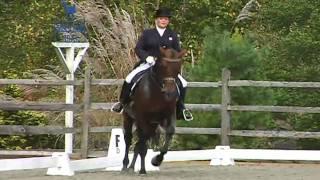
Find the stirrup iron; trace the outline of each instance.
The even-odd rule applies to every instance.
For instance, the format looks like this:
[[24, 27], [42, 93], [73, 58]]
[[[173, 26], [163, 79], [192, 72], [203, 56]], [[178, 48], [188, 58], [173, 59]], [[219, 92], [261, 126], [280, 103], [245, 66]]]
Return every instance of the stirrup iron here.
[[[193, 120], [193, 116], [191, 112], [187, 109], [183, 109], [183, 116], [185, 121], [192, 121]], [[190, 117], [187, 117], [188, 116]]]

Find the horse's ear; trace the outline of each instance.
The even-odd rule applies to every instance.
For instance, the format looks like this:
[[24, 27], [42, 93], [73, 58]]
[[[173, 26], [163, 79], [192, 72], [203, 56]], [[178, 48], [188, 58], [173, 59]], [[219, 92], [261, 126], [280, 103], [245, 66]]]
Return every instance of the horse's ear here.
[[183, 49], [178, 53], [178, 57], [180, 58], [184, 57], [187, 53], [187, 50]]

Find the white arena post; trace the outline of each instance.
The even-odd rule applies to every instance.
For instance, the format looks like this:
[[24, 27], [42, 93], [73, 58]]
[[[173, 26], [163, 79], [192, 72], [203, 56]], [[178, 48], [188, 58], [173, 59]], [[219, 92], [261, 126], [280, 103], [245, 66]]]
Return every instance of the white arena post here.
[[[78, 67], [85, 53], [89, 46], [89, 43], [79, 43], [69, 42], [71, 43], [63, 42], [53, 42], [52, 45], [54, 46], [59, 58], [64, 66], [65, 71], [67, 75], [66, 76], [66, 80], [69, 80], [73, 81], [74, 79], [74, 73]], [[73, 137], [72, 133], [66, 133], [65, 136], [65, 152], [71, 154], [73, 150]], [[74, 86], [72, 85], [66, 85], [66, 104], [73, 104], [74, 96]], [[73, 111], [65, 111], [65, 125], [68, 129], [73, 127]], [[76, 49], [80, 49], [77, 51], [76, 53]], [[65, 54], [64, 52], [65, 49]]]

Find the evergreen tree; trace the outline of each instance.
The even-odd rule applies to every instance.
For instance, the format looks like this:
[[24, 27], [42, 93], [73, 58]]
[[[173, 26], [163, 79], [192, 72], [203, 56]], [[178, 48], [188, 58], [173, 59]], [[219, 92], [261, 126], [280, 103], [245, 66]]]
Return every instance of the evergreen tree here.
[[[232, 79], [241, 80], [260, 80], [264, 78], [263, 74], [259, 73], [261, 58], [266, 55], [266, 51], [263, 49], [258, 49], [251, 39], [236, 32], [231, 36], [229, 32], [219, 30], [218, 28], [207, 28], [204, 32], [205, 36], [204, 45], [204, 55], [202, 59], [191, 72], [189, 75], [192, 80], [199, 81], [217, 81], [221, 80], [221, 72], [223, 68], [228, 68], [231, 72]], [[269, 90], [254, 88], [244, 88], [238, 87], [231, 89], [232, 105], [264, 105], [272, 103], [273, 99], [271, 91]], [[260, 113], [248, 113], [232, 112], [232, 129], [269, 129], [275, 126], [271, 118], [270, 114]], [[211, 91], [210, 96], [208, 96], [208, 90], [198, 90], [193, 92], [191, 97], [197, 97], [196, 99], [202, 102], [212, 103], [212, 99], [220, 105], [221, 91]], [[246, 143], [237, 140], [242, 138], [235, 138], [235, 146], [239, 145], [241, 142], [243, 146], [258, 147], [266, 144], [266, 141], [246, 141]], [[214, 125], [220, 124], [220, 117], [219, 119], [216, 113], [214, 117], [202, 117], [202, 114], [197, 114], [202, 123], [205, 124], [215, 119]]]

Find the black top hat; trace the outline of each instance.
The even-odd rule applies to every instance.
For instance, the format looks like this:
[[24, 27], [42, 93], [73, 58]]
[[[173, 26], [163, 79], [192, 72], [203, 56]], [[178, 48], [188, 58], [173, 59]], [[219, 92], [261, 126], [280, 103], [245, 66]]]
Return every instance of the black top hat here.
[[163, 7], [164, 8], [159, 8], [156, 12], [155, 16], [156, 18], [159, 17], [169, 17], [169, 19], [172, 15], [170, 9]]

